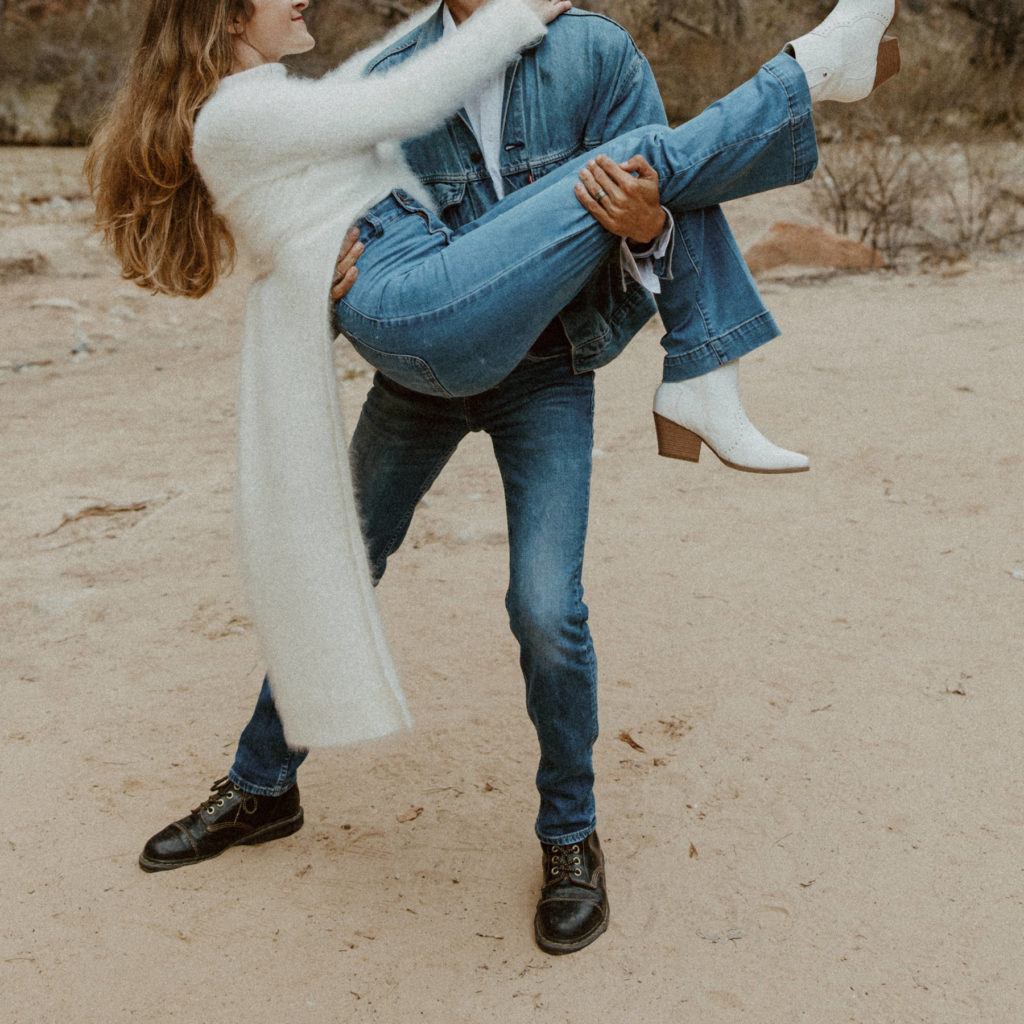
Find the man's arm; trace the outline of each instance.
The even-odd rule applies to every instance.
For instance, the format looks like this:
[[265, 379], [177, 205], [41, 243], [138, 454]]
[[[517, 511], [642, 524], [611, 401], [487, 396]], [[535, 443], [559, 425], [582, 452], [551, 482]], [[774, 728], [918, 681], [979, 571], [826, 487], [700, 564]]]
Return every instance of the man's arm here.
[[[660, 203], [657, 174], [640, 155], [619, 166], [606, 157], [600, 155], [580, 175], [582, 186], [575, 189], [579, 200], [605, 229], [626, 240], [635, 251], [658, 241], [664, 249], [667, 234], [672, 228], [668, 215]], [[593, 108], [586, 129], [586, 141], [593, 148], [599, 148], [600, 144], [636, 128], [652, 124], [665, 125], [667, 121], [660, 92], [648, 62], [625, 31], [616, 25], [617, 43], [612, 49], [616, 57], [605, 60], [597, 71], [596, 90], [610, 100]]]

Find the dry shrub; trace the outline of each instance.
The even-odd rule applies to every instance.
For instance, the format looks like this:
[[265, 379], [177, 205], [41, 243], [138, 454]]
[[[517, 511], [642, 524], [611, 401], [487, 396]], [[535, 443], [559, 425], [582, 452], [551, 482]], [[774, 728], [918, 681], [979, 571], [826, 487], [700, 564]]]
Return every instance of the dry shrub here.
[[943, 248], [962, 256], [983, 249], [1000, 249], [1024, 239], [1024, 196], [1022, 158], [1018, 146], [986, 140], [976, 140], [920, 150], [923, 161], [931, 170], [930, 179], [933, 184], [933, 198], [919, 224], [931, 248]]
[[812, 183], [812, 195], [818, 209], [839, 233], [852, 235], [883, 252], [890, 261], [911, 250], [932, 257], [961, 257], [984, 250], [998, 250], [1019, 242], [1024, 235], [1024, 192], [1021, 188], [1021, 156], [1016, 145], [980, 140], [933, 145], [907, 144], [895, 137], [881, 142], [836, 143], [823, 148], [819, 169]]
[[819, 167], [812, 184], [812, 193], [819, 211], [826, 216], [837, 232], [857, 236], [860, 241], [880, 251], [891, 261], [902, 251], [914, 227], [918, 208], [927, 189], [924, 178], [927, 169], [913, 149], [908, 149], [897, 138], [881, 143], [855, 143], [834, 145], [822, 150]]

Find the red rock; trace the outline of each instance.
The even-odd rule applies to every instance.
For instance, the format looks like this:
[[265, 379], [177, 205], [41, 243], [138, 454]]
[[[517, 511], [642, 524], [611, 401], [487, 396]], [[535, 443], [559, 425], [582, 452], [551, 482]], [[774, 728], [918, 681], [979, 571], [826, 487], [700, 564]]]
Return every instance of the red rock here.
[[835, 234], [822, 228], [786, 222], [776, 222], [763, 237], [747, 249], [743, 256], [754, 275], [785, 265], [839, 269], [860, 268], [879, 268], [886, 264], [880, 251], [856, 241]]

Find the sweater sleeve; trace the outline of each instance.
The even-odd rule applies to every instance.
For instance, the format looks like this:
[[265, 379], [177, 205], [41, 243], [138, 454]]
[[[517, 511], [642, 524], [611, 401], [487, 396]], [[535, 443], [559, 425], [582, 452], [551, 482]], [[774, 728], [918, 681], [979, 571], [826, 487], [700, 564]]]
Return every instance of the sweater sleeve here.
[[351, 62], [318, 80], [285, 79], [253, 80], [256, 87], [231, 90], [229, 103], [210, 102], [197, 120], [195, 146], [219, 151], [220, 160], [256, 151], [264, 161], [325, 159], [382, 142], [413, 137], [433, 128], [455, 112], [486, 81], [514, 59], [521, 50], [544, 37], [546, 26], [521, 0], [493, 0], [467, 20], [458, 33], [424, 49], [389, 72], [368, 77], [355, 77], [348, 72]]

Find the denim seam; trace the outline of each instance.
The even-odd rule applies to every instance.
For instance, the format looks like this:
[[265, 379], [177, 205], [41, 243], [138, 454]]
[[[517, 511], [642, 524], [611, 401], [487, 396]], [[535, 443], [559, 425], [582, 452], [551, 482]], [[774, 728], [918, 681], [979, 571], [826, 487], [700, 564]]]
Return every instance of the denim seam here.
[[[422, 357], [403, 353], [393, 353], [370, 344], [361, 338], [357, 339], [349, 336], [349, 332], [342, 330], [341, 333], [357, 352], [362, 348], [375, 355], [382, 362], [392, 362], [405, 369], [416, 373], [424, 384], [430, 388], [430, 393], [436, 396], [450, 398], [454, 397], [436, 376], [429, 362]], [[352, 306], [344, 298], [337, 301], [338, 306], [344, 305], [350, 315], [370, 324], [379, 325], [385, 322], [368, 316]], [[366, 360], [376, 366], [375, 360]]]
[[780, 60], [781, 55], [763, 65], [763, 69], [777, 81], [785, 93], [790, 114], [793, 138], [793, 153], [792, 176], [796, 183], [804, 181], [813, 171], [815, 163], [802, 156], [798, 139], [808, 118], [814, 120], [811, 109], [800, 109], [808, 105], [802, 101], [797, 89], [791, 88], [791, 83], [776, 62]]
[[[713, 344], [715, 338], [710, 322], [703, 305], [698, 297], [694, 295], [693, 305], [699, 315], [707, 340], [702, 348], [711, 347], [720, 360], [722, 355]], [[684, 223], [678, 229], [682, 236], [688, 258], [698, 280], [701, 278], [701, 269], [693, 255], [693, 249], [689, 242], [685, 219]]]

